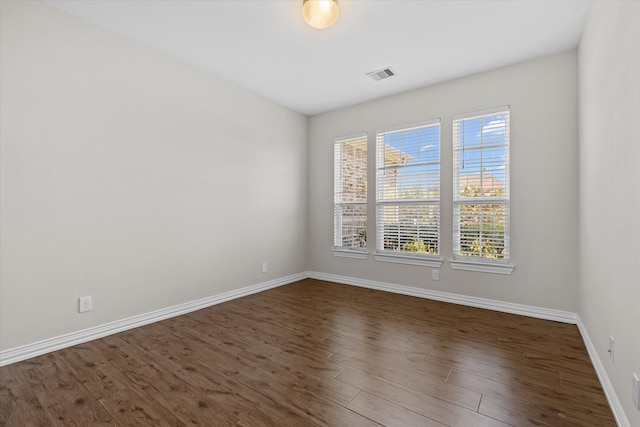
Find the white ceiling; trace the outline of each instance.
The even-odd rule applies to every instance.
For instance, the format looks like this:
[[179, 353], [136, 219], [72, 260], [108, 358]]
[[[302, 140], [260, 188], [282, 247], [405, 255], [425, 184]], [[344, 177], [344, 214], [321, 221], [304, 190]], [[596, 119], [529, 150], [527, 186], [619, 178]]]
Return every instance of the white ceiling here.
[[[326, 30], [311, 29], [301, 18], [302, 0], [196, 0], [46, 0], [50, 4], [212, 73], [300, 113], [312, 115], [428, 85], [577, 47], [589, 5], [589, 0], [443, 0], [406, 1], [398, 0], [339, 0], [340, 17], [334, 26]], [[398, 73], [394, 77], [374, 83], [365, 73], [390, 66]]]

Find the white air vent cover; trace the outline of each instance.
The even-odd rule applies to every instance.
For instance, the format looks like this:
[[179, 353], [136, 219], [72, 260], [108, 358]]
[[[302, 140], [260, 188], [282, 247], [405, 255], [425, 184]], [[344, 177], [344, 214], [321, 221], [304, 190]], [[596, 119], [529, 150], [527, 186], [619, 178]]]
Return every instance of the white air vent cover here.
[[367, 75], [375, 81], [377, 81], [385, 79], [393, 76], [397, 73], [394, 71], [389, 67], [383, 69], [367, 73]]

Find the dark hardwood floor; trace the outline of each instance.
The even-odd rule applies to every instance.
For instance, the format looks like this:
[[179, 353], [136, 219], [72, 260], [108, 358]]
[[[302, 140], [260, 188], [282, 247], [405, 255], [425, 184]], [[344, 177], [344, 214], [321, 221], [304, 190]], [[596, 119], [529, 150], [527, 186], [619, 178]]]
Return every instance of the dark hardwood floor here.
[[312, 426], [530, 426], [615, 426], [614, 420], [576, 326], [308, 279], [247, 297], [0, 368], [0, 425], [5, 426]]

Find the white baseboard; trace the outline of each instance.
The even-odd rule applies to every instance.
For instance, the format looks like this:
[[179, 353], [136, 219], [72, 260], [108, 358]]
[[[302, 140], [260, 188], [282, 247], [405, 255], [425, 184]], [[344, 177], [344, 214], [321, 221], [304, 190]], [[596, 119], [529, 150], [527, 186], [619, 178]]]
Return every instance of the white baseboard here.
[[577, 325], [582, 337], [599, 380], [614, 416], [619, 427], [631, 427], [620, 401], [607, 374], [603, 364], [590, 338], [586, 328], [579, 315], [577, 316]]
[[307, 277], [315, 279], [352, 285], [400, 294], [435, 300], [469, 306], [514, 314], [567, 323], [576, 324], [577, 318], [576, 313], [569, 312], [519, 304], [488, 299], [468, 296], [413, 287], [344, 276], [315, 272], [307, 272]]
[[0, 366], [4, 366], [54, 351], [107, 336], [162, 320], [191, 312], [231, 300], [301, 280], [307, 277], [306, 273], [300, 273], [273, 280], [189, 302], [120, 320], [79, 331], [55, 337], [0, 352]]

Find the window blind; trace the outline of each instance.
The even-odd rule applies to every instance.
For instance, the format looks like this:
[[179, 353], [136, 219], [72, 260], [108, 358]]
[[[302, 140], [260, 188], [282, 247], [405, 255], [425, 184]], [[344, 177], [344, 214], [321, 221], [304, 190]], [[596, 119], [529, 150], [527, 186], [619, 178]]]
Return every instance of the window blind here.
[[478, 259], [507, 262], [509, 258], [509, 204], [510, 200], [509, 173], [510, 114], [509, 107], [501, 107], [496, 109], [456, 116], [453, 121], [453, 152], [454, 172], [453, 177], [454, 259]]
[[438, 255], [440, 250], [440, 119], [378, 131], [376, 139], [377, 175], [377, 207], [376, 223], [378, 252], [392, 252], [410, 255]]
[[334, 248], [349, 249], [366, 248], [367, 204], [367, 134], [359, 134], [347, 137], [336, 138], [334, 146]]

